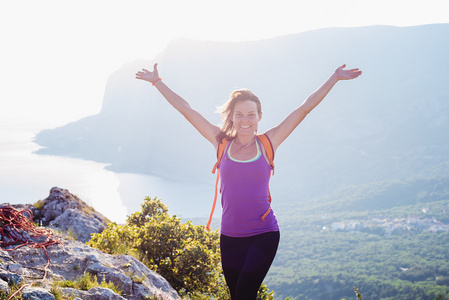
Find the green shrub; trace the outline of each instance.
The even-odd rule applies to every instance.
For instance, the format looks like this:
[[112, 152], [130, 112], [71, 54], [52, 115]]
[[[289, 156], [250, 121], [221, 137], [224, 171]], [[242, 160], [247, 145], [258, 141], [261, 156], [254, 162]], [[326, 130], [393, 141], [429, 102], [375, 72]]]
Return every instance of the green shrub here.
[[94, 234], [88, 244], [110, 254], [129, 254], [133, 255], [149, 267], [164, 277], [179, 294], [192, 296], [197, 295], [216, 295], [227, 291], [221, 272], [219, 241], [219, 231], [208, 232], [201, 226], [193, 225], [190, 221], [182, 224], [180, 219], [175, 216], [169, 216], [167, 207], [157, 198], [145, 197], [141, 212], [137, 212], [128, 217], [125, 225], [109, 224], [107, 229], [99, 234]]

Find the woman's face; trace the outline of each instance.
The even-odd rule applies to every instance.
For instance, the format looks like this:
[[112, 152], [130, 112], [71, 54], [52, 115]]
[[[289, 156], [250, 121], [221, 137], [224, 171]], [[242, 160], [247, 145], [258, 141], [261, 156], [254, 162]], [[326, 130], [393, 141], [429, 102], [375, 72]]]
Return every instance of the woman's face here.
[[233, 125], [236, 130], [238, 135], [253, 135], [257, 131], [258, 127], [258, 123], [261, 119], [262, 116], [258, 113], [257, 105], [254, 101], [250, 100], [244, 100], [236, 103], [234, 109], [232, 117]]

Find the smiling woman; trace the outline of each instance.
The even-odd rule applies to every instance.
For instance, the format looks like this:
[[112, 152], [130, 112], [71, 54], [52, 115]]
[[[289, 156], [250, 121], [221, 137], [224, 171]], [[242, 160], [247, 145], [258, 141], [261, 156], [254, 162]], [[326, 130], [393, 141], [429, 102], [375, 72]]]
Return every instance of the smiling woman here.
[[[226, 145], [223, 157], [216, 164], [218, 169], [221, 180], [222, 208], [220, 248], [224, 275], [229, 288], [232, 300], [245, 300], [256, 299], [257, 293], [267, 273], [276, 254], [280, 237], [278, 221], [271, 207], [271, 196], [269, 190], [269, 183], [273, 166], [267, 158], [267, 150], [257, 134], [259, 122], [262, 116], [262, 110], [259, 98], [249, 90], [238, 90], [233, 92], [230, 98], [222, 108], [222, 124], [219, 128], [208, 121], [185, 100], [166, 85], [159, 76], [156, 63], [152, 72], [145, 69], [136, 73], [136, 78], [152, 83], [170, 104], [186, 118], [202, 136], [206, 138], [217, 150]], [[312, 94], [280, 123], [264, 133], [274, 153], [279, 146], [302, 121], [325, 97], [337, 82], [356, 78], [362, 74], [358, 69], [345, 70], [346, 64], [336, 69], [326, 82]]]

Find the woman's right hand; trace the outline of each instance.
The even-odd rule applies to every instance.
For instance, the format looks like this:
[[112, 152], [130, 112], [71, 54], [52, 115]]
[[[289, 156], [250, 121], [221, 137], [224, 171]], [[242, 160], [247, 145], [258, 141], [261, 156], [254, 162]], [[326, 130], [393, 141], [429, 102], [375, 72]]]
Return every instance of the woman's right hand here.
[[213, 144], [217, 148], [219, 143], [216, 141], [216, 137], [220, 130], [218, 126], [212, 124], [206, 119], [197, 111], [192, 108], [187, 101], [170, 89], [167, 85], [160, 83], [160, 79], [157, 68], [157, 63], [156, 63], [152, 72], [145, 69], [136, 73], [136, 78], [142, 80], [147, 81], [153, 84], [157, 83], [156, 86], [158, 90], [166, 100], [190, 122], [200, 134]]
[[153, 72], [149, 71], [145, 69], [136, 73], [136, 78], [142, 80], [147, 81], [153, 84], [160, 79], [157, 68], [158, 63], [155, 63], [154, 66]]

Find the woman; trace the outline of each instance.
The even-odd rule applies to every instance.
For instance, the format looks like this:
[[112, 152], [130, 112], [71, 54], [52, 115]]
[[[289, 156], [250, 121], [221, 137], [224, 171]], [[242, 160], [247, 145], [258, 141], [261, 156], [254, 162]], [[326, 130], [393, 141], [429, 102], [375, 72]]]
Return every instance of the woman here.
[[[219, 169], [221, 181], [222, 204], [223, 208], [222, 215], [220, 244], [223, 270], [226, 282], [229, 288], [232, 300], [243, 300], [256, 299], [258, 290], [271, 265], [277, 250], [280, 236], [278, 223], [276, 217], [270, 208], [268, 187], [271, 167], [267, 160], [265, 148], [256, 136], [258, 124], [262, 117], [261, 104], [257, 96], [248, 90], [234, 91], [226, 104], [221, 108], [222, 118], [221, 128], [212, 124], [193, 108], [182, 98], [165, 85], [159, 76], [156, 63], [152, 72], [145, 69], [136, 73], [136, 78], [152, 83], [172, 106], [176, 109], [217, 149], [223, 138], [229, 140]], [[319, 104], [338, 81], [357, 78], [362, 73], [357, 69], [345, 70], [346, 65], [341, 65], [320, 88], [313, 93], [297, 108], [278, 125], [265, 132], [275, 152], [280, 145], [311, 111]], [[262, 221], [260, 217], [269, 210], [268, 214]]]

